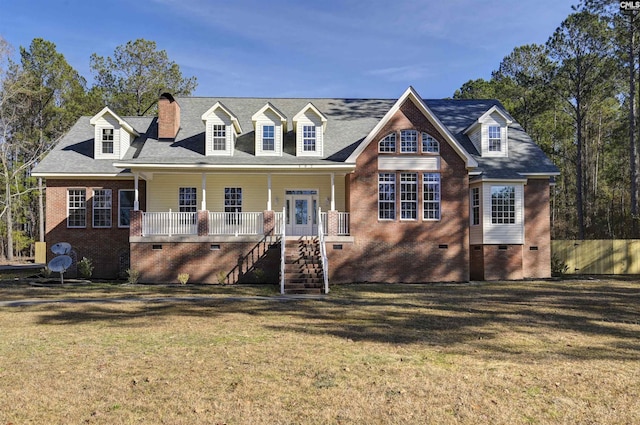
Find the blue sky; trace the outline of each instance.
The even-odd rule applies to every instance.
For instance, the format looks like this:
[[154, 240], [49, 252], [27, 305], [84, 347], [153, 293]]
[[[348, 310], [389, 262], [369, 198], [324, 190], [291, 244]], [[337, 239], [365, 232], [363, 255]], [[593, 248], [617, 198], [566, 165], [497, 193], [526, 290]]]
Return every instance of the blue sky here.
[[328, 0], [316, 1], [298, 0], [108, 0], [99, 2], [91, 0], [0, 0], [0, 34], [18, 51], [18, 46], [28, 46], [33, 38], [39, 37], [53, 42], [71, 65], [91, 82], [89, 59], [92, 53], [110, 57], [117, 45], [139, 38], [155, 41], [181, 68], [183, 75], [198, 77], [197, 96], [280, 97], [342, 97], [397, 98], [412, 84], [424, 98], [439, 98], [452, 96], [455, 90], [470, 79], [488, 78], [504, 57], [519, 45], [545, 42], [557, 27], [571, 12], [571, 6], [578, 0], [437, 0]]

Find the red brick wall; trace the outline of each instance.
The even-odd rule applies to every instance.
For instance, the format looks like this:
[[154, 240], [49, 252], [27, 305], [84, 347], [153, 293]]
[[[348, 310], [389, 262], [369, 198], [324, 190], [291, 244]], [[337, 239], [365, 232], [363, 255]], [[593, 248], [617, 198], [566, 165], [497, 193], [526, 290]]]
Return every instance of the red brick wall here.
[[[380, 131], [358, 159], [355, 173], [350, 175], [349, 192], [350, 230], [356, 241], [352, 246], [344, 244], [342, 250], [334, 251], [329, 247], [332, 282], [374, 281], [405, 282], [465, 281], [469, 279], [468, 186], [468, 177], [464, 161], [459, 156], [411, 101], [407, 100], [396, 114]], [[398, 131], [403, 129], [414, 129], [419, 132], [426, 131], [440, 142], [441, 170], [441, 221], [422, 221], [422, 174], [419, 175], [418, 196], [418, 221], [378, 221], [378, 141], [392, 131]], [[399, 181], [396, 181], [397, 217], [399, 217]], [[408, 155], [396, 153], [392, 155]]]
[[178, 102], [163, 96], [158, 101], [158, 139], [173, 139], [175, 138], [180, 127], [180, 108]]
[[[71, 244], [79, 261], [83, 256], [92, 259], [95, 267], [93, 277], [98, 278], [114, 278], [118, 277], [121, 256], [128, 257], [129, 249], [129, 228], [118, 228], [118, 189], [134, 189], [134, 180], [77, 180], [47, 179], [46, 186], [46, 234], [45, 239], [49, 249], [54, 244], [60, 242], [67, 242]], [[92, 228], [92, 190], [95, 188], [112, 190], [112, 228]], [[86, 189], [86, 228], [67, 228], [67, 188]], [[139, 181], [139, 197], [141, 209], [145, 207], [145, 182]], [[47, 249], [47, 262], [55, 256]]]
[[525, 214], [525, 243], [523, 247], [523, 274], [524, 278], [547, 278], [551, 276], [551, 251], [550, 228], [550, 196], [549, 181], [545, 180], [529, 179], [524, 188]]
[[470, 280], [484, 280], [484, 256], [483, 245], [474, 245], [470, 247]]
[[484, 280], [518, 280], [523, 279], [523, 272], [522, 245], [483, 245], [484, 267]]

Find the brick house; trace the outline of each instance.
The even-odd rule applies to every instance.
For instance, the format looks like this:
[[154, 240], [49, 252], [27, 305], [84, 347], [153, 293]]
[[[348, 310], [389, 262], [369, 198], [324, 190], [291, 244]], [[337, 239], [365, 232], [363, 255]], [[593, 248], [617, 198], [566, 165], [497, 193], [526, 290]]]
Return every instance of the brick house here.
[[559, 171], [496, 100], [423, 100], [411, 86], [399, 99], [286, 99], [175, 97], [165, 93], [158, 101], [158, 117], [120, 117], [107, 107], [92, 117], [82, 117], [32, 173], [46, 178], [46, 243], [70, 242], [79, 257], [93, 258], [96, 277], [115, 278], [128, 268], [139, 270], [142, 282], [175, 282], [178, 273], [190, 273], [191, 282], [211, 283], [259, 280], [280, 281], [283, 290], [328, 289], [328, 284], [355, 281], [422, 282], [539, 278], [550, 277], [549, 187]]

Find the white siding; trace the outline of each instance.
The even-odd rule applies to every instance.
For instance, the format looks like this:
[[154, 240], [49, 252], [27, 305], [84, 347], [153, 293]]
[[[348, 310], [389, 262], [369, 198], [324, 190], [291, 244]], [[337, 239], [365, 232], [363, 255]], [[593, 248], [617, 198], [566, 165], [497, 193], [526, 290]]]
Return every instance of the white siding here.
[[383, 170], [396, 171], [396, 170], [419, 171], [440, 171], [440, 156], [422, 156], [418, 157], [398, 156], [391, 156], [383, 155], [378, 157], [378, 169]]
[[[323, 124], [321, 118], [310, 109], [307, 109], [303, 116], [298, 119], [296, 127], [296, 156], [323, 156]], [[316, 151], [304, 151], [303, 144], [303, 130], [304, 126], [308, 126], [313, 124], [316, 128]]]
[[125, 155], [131, 144], [131, 135], [125, 129], [120, 129], [119, 133], [120, 135], [120, 140], [118, 148], [114, 147], [114, 153], [117, 153], [118, 159], [123, 159]]
[[[122, 159], [119, 155], [121, 133], [126, 133], [126, 131], [121, 128], [116, 118], [107, 113], [98, 119], [95, 124], [94, 137], [94, 159]], [[111, 154], [102, 154], [102, 129], [114, 129], [114, 152]]]
[[482, 153], [482, 137], [481, 126], [474, 130], [471, 134], [470, 132], [469, 137], [471, 141], [476, 148], [479, 153]]
[[[507, 124], [504, 118], [498, 113], [494, 112], [487, 118], [483, 122], [481, 126], [482, 136], [482, 148], [481, 155], [487, 157], [503, 157], [508, 156], [507, 135]], [[500, 126], [501, 130], [501, 151], [489, 151], [489, 137], [488, 128], [491, 126]]]
[[483, 208], [483, 186], [473, 186], [479, 188], [480, 192], [480, 221], [479, 225], [471, 225], [472, 213], [471, 207], [472, 205], [471, 189], [469, 192], [469, 204], [470, 208], [469, 215], [470, 223], [469, 221], [470, 231], [470, 245], [476, 245], [483, 244], [483, 225], [484, 221], [483, 212], [486, 208]]
[[[506, 182], [502, 183], [492, 182], [494, 183], [484, 183], [481, 192], [481, 219], [483, 231], [483, 244], [522, 244], [524, 239], [524, 187], [523, 183]], [[515, 186], [515, 224], [492, 224], [491, 194], [491, 190], [492, 186]]]
[[[282, 145], [283, 135], [282, 122], [279, 116], [269, 109], [267, 109], [261, 116], [257, 118], [255, 126], [255, 148], [256, 156], [282, 156]], [[263, 125], [274, 125], [274, 143], [275, 147], [274, 151], [263, 151], [262, 135]]]
[[[230, 116], [221, 109], [216, 109], [206, 119], [205, 155], [210, 156], [232, 156], [235, 143], [235, 135], [234, 130]], [[226, 148], [224, 151], [220, 150], [213, 150], [213, 125], [226, 125]]]
[[[197, 199], [197, 207], [200, 208], [202, 179], [201, 174], [154, 174], [154, 178], [147, 181], [147, 191], [146, 195], [147, 201], [147, 212], [165, 212], [171, 210], [177, 213], [179, 206], [179, 187], [196, 187]], [[207, 190], [207, 197], [209, 195]]]

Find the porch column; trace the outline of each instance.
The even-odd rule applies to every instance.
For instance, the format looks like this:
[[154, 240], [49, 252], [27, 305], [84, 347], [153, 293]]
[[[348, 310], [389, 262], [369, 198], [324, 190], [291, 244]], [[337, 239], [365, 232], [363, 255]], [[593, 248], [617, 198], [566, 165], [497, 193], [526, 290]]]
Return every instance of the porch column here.
[[202, 196], [201, 207], [201, 211], [205, 211], [207, 207], [206, 206], [206, 174], [204, 173], [202, 173]]
[[331, 173], [331, 206], [330, 210], [333, 211], [335, 211], [335, 173]]
[[134, 173], [134, 211], [139, 211], [139, 177], [138, 173]]
[[273, 210], [272, 209], [272, 179], [271, 174], [268, 174], [268, 197], [266, 210], [269, 211]]

